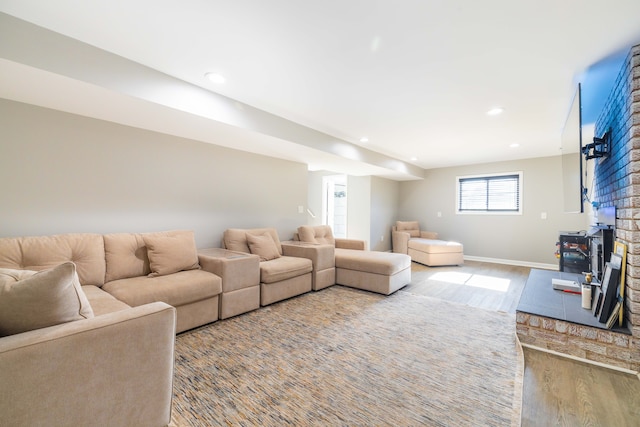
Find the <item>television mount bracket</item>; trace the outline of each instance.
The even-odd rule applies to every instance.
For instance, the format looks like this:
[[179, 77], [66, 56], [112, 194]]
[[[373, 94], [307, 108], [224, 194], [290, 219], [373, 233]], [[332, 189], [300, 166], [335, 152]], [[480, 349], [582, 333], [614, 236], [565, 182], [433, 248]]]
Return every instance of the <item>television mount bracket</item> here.
[[610, 128], [601, 138], [595, 137], [593, 139], [593, 143], [587, 144], [582, 148], [582, 152], [585, 156], [586, 160], [597, 158], [607, 157], [609, 155], [611, 134]]

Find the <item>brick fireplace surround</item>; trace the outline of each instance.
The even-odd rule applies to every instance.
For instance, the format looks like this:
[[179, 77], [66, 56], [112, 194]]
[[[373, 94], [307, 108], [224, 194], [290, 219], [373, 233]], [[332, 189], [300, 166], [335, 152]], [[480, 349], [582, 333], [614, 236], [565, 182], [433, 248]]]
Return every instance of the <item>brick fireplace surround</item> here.
[[615, 239], [626, 244], [628, 249], [625, 284], [625, 321], [631, 335], [604, 330], [520, 312], [516, 316], [518, 337], [522, 343], [596, 362], [633, 371], [640, 372], [640, 44], [631, 48], [595, 127], [595, 136], [601, 136], [610, 128], [612, 133], [610, 155], [605, 158], [590, 160], [595, 162], [593, 200], [599, 202], [601, 207], [616, 206]]

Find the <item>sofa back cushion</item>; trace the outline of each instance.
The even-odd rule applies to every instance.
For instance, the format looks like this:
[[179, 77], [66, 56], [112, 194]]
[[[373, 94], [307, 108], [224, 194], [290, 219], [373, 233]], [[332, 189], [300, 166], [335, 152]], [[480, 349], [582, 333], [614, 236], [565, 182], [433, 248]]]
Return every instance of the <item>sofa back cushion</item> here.
[[227, 229], [223, 234], [223, 247], [229, 250], [247, 253], [252, 253], [247, 239], [247, 233], [256, 236], [260, 236], [268, 233], [272, 238], [276, 246], [279, 255], [282, 255], [282, 246], [275, 228], [256, 228], [254, 229]]
[[115, 233], [104, 235], [104, 240], [106, 264], [106, 272], [105, 283], [120, 279], [142, 276], [146, 276], [151, 273], [147, 251], [142, 235], [138, 233]]
[[117, 233], [104, 235], [105, 246], [106, 272], [105, 282], [121, 279], [144, 276], [155, 276], [171, 274], [175, 272], [200, 268], [198, 261], [194, 235], [193, 231], [187, 230], [173, 230], [169, 231], [148, 233]]
[[151, 270], [150, 277], [161, 276], [175, 273], [181, 271], [200, 269], [195, 241], [194, 232], [187, 230], [176, 230], [167, 232], [147, 233], [142, 234], [143, 239], [147, 248], [147, 253]]
[[30, 270], [38, 271], [51, 268], [69, 261], [74, 262], [81, 285], [88, 285], [103, 286], [105, 278], [105, 257], [103, 236], [99, 234], [83, 233], [45, 236], [34, 236], [11, 238], [0, 238], [0, 267], [13, 269]]
[[53, 268], [39, 271], [27, 270], [0, 269], [0, 336], [6, 336], [77, 320], [94, 317], [93, 311], [86, 296], [83, 291], [77, 275], [75, 265], [71, 262], [66, 262]]
[[331, 227], [327, 225], [313, 226], [306, 225], [298, 227], [298, 237], [300, 241], [309, 243], [324, 244], [328, 244], [335, 245], [335, 239], [332, 233]]
[[396, 224], [397, 231], [408, 232], [410, 235], [410, 237], [420, 237], [420, 229], [418, 221], [397, 221]]

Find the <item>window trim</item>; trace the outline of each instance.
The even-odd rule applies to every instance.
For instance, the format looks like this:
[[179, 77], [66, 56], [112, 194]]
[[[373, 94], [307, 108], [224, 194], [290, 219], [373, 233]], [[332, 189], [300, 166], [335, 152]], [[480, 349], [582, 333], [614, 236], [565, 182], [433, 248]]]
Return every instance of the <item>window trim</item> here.
[[[483, 174], [477, 174], [461, 176], [456, 176], [456, 180], [455, 184], [456, 188], [455, 213], [461, 215], [523, 215], [523, 191], [524, 187], [523, 182], [523, 171], [516, 171], [514, 172], [495, 173]], [[518, 211], [482, 210], [476, 210], [472, 211], [468, 210], [459, 210], [460, 202], [460, 181], [466, 179], [499, 178], [505, 176], [512, 176], [517, 174], [519, 183], [518, 198]]]

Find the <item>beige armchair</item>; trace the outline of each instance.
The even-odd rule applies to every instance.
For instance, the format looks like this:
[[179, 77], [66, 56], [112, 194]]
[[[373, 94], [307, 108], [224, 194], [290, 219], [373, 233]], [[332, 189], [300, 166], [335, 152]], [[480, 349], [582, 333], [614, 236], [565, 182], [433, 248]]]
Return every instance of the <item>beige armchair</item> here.
[[409, 241], [414, 238], [418, 238], [434, 240], [438, 240], [438, 233], [436, 232], [420, 230], [418, 221], [397, 221], [396, 225], [392, 227], [392, 244], [393, 252], [408, 254]]
[[260, 305], [263, 306], [311, 291], [312, 287], [312, 276], [313, 264], [311, 259], [295, 256], [297, 253], [281, 243], [275, 228], [257, 228], [255, 229], [226, 229], [223, 235], [223, 244], [224, 248], [234, 251], [254, 254], [260, 257], [259, 267], [260, 271]]
[[438, 233], [434, 232], [420, 230], [419, 221], [397, 221], [395, 226], [392, 227], [392, 242], [393, 252], [411, 255], [411, 260], [429, 266], [458, 265], [463, 264], [463, 246], [460, 242], [447, 241], [438, 239]]

